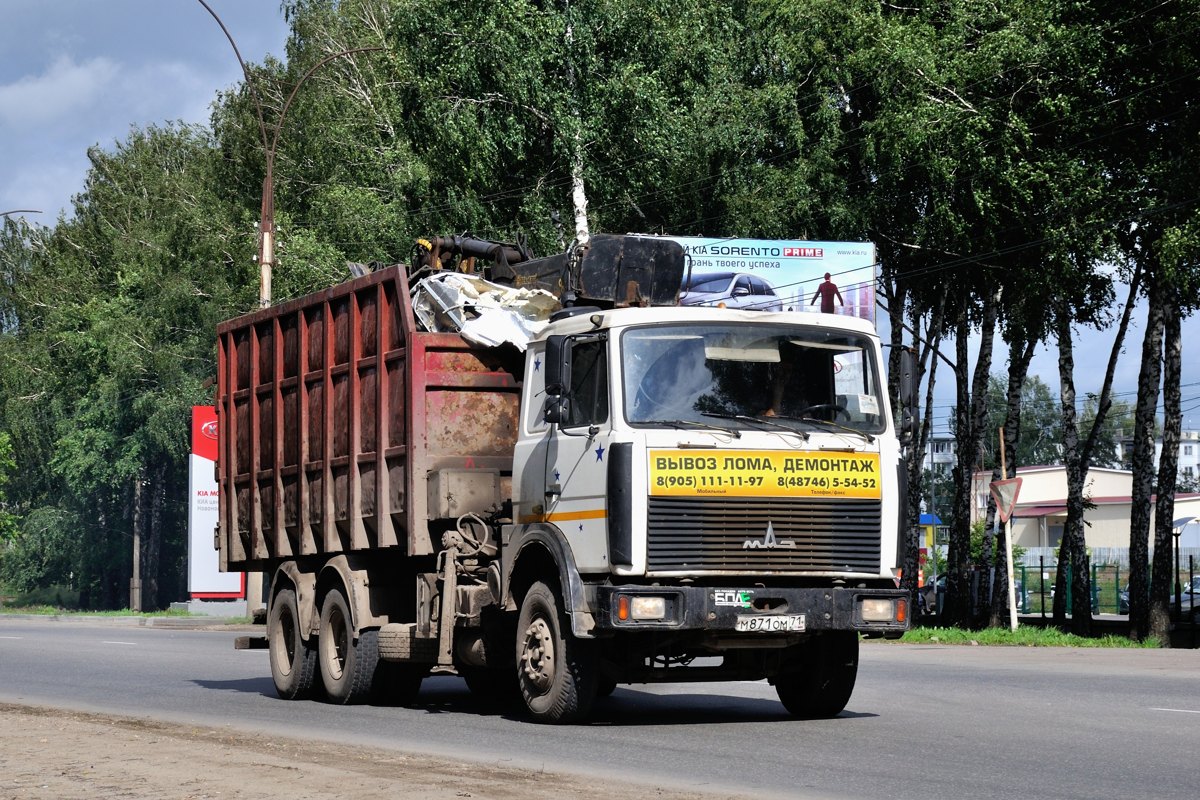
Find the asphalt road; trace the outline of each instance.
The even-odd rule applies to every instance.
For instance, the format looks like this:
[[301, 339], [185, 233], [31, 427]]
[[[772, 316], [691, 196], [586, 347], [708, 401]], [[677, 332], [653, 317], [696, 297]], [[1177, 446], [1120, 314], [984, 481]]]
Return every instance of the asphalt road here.
[[838, 719], [814, 722], [790, 721], [766, 683], [690, 684], [619, 688], [587, 725], [563, 728], [536, 725], [481, 709], [457, 678], [428, 679], [415, 708], [337, 707], [313, 701], [287, 702], [275, 698], [265, 651], [234, 651], [235, 633], [169, 630], [109, 622], [43, 621], [0, 617], [0, 700], [162, 720], [464, 758], [491, 763], [650, 781], [685, 789], [730, 790], [761, 797], [944, 798], [1195, 798], [1200, 782], [1200, 651], [1043, 649], [864, 644], [857, 689], [846, 711]]

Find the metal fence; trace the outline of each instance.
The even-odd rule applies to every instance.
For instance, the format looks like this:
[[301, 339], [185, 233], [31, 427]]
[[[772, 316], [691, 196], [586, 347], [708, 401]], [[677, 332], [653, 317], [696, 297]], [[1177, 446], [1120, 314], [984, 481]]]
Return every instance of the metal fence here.
[[[1128, 614], [1128, 598], [1126, 592], [1129, 580], [1128, 549], [1092, 549], [1090, 561], [1092, 614]], [[1034, 548], [1040, 552], [1032, 556], [1027, 552], [1020, 562], [1014, 565], [1014, 576], [1022, 590], [1022, 595], [1017, 598], [1020, 612], [1028, 614], [1051, 613], [1053, 601], [1057, 560], [1048, 558], [1043, 553], [1051, 548]], [[1197, 567], [1200, 563], [1200, 550], [1189, 548], [1180, 552], [1180, 562], [1177, 577], [1182, 586], [1189, 586], [1197, 574]], [[1067, 609], [1071, 606], [1070, 570], [1069, 565], [1066, 578], [1067, 592]], [[1099, 560], [1119, 550], [1124, 559], [1111, 558]]]
[[[1091, 564], [1115, 567], [1128, 572], [1129, 566], [1129, 548], [1110, 548], [1092, 547], [1088, 549]], [[1022, 564], [1030, 568], [1035, 568], [1044, 562], [1052, 571], [1056, 564], [1059, 550], [1057, 547], [1027, 547], [1017, 565]], [[1200, 564], [1200, 548], [1188, 548], [1180, 549], [1180, 562], [1185, 569], [1190, 555]], [[1150, 548], [1150, 558], [1152, 559], [1154, 549]]]

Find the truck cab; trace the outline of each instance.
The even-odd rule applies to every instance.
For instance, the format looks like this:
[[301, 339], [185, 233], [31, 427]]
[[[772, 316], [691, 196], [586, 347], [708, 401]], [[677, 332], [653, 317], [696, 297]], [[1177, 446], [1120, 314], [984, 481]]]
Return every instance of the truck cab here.
[[[898, 556], [901, 455], [888, 410], [878, 339], [868, 322], [828, 315], [685, 308], [569, 309], [528, 350], [513, 476], [513, 523], [502, 530], [508, 608], [518, 608], [535, 571], [522, 569], [523, 559], [559, 565], [554, 600], [576, 641], [601, 640], [596, 668], [610, 682], [778, 677], [791, 696], [789, 663], [812, 642], [837, 650], [844, 674], [857, 659], [857, 635], [898, 636], [906, 629], [907, 606], [894, 581]], [[843, 698], [823, 690], [824, 701], [796, 700], [790, 704], [804, 715], [840, 710], [849, 694], [842, 674]], [[716, 664], [683, 668], [699, 657]]]

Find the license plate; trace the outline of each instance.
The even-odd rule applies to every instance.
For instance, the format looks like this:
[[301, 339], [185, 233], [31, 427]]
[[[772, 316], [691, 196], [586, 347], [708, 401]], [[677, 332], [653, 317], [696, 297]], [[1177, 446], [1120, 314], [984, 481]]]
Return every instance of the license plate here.
[[736, 620], [735, 631], [744, 632], [805, 632], [805, 615], [801, 614], [792, 615], [739, 615]]

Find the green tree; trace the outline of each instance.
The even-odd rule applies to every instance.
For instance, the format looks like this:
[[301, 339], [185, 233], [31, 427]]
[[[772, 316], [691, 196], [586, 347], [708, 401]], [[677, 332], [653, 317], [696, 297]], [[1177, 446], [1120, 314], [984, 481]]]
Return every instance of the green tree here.
[[1098, 0], [1077, 6], [1078, 13], [1115, 22], [1099, 30], [1109, 57], [1095, 63], [1095, 81], [1106, 99], [1094, 111], [1095, 135], [1086, 148], [1106, 167], [1109, 178], [1107, 193], [1116, 207], [1112, 220], [1123, 255], [1138, 269], [1148, 304], [1140, 367], [1133, 456], [1134, 484], [1130, 539], [1130, 613], [1133, 637], [1166, 640], [1171, 573], [1170, 554], [1174, 464], [1161, 464], [1154, 512], [1157, 520], [1153, 541], [1154, 564], [1149, 570], [1151, 492], [1154, 484], [1154, 416], [1161, 390], [1164, 410], [1163, 446], [1173, 456], [1178, 443], [1180, 342], [1179, 319], [1194, 310], [1197, 296], [1198, 213], [1193, 182], [1188, 176], [1197, 170], [1192, 76], [1200, 63], [1200, 47], [1194, 34], [1194, 10], [1175, 3], [1119, 4]]
[[6, 432], [0, 430], [0, 559], [2, 559], [3, 548], [13, 537], [16, 531], [17, 516], [14, 511], [8, 496], [8, 487], [16, 467], [16, 462], [14, 457], [11, 436]]
[[86, 605], [109, 608], [126, 604], [135, 520], [143, 547], [141, 559], [147, 604], [161, 606], [178, 597], [183, 585], [187, 436], [190, 407], [208, 399], [204, 384], [213, 372], [213, 331], [217, 321], [251, 305], [253, 234], [234, 224], [213, 172], [220, 157], [205, 131], [184, 125], [135, 131], [110, 151], [93, 148], [84, 192], [75, 200], [75, 217], [44, 234], [14, 295], [15, 324], [3, 341], [3, 426], [12, 434], [22, 475], [29, 477], [21, 493], [25, 518], [17, 538], [17, 550], [40, 555], [61, 548], [61, 558], [38, 555], [30, 564], [44, 564], [43, 574], [23, 566], [27, 581], [61, 580], [63, 569], [74, 574]]
[[[1061, 417], [1056, 398], [1042, 379], [1036, 375], [1027, 377], [1020, 386], [1020, 410], [1021, 416], [1018, 438], [1006, 442], [1006, 460], [1008, 464], [1024, 466], [1057, 464], [1061, 459]], [[987, 429], [990, 435], [984, 440], [984, 469], [999, 469], [998, 431], [1008, 420], [1007, 384], [1004, 377], [994, 374], [989, 378]]]

